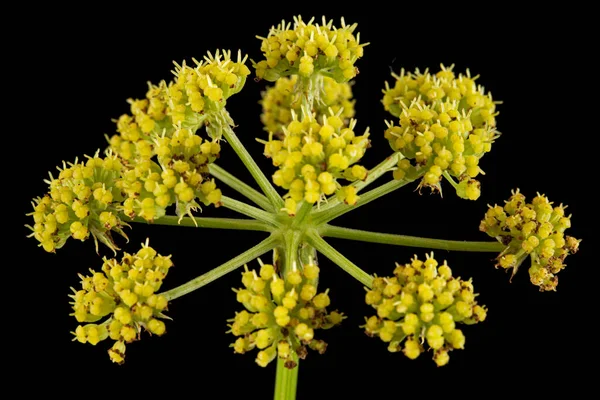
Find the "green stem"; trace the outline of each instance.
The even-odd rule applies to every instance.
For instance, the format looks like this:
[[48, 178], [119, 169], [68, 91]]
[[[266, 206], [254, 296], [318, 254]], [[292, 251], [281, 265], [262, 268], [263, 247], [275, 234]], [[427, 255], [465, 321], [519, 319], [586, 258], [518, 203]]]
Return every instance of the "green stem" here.
[[289, 230], [285, 235], [285, 260], [283, 268], [284, 268], [284, 277], [286, 273], [294, 268], [294, 263], [296, 266], [296, 268], [301, 268], [298, 262], [298, 256], [300, 241], [301, 243], [302, 233], [295, 230]]
[[[367, 178], [363, 181], [357, 181], [350, 185], [353, 186], [357, 189], [357, 193], [368, 186], [374, 182], [387, 172], [397, 165], [398, 161], [405, 157], [400, 153], [398, 152], [393, 154], [368, 172]], [[336, 197], [330, 201], [324, 206], [320, 207], [320, 212], [328, 210], [335, 206], [339, 205], [341, 203]]]
[[294, 351], [293, 354], [292, 359], [297, 365], [292, 369], [287, 368], [285, 365], [286, 361], [283, 359], [278, 357], [277, 362], [276, 378], [274, 400], [295, 400], [296, 398], [297, 387], [299, 367], [299, 360]]
[[209, 164], [209, 170], [210, 174], [225, 184], [238, 192], [262, 208], [267, 211], [275, 211], [272, 205], [266, 197], [245, 183], [216, 164]]
[[353, 184], [356, 188], [358, 192], [366, 187], [375, 181], [384, 174], [388, 172], [398, 164], [398, 161], [402, 160], [404, 157], [401, 153], [397, 152], [387, 158], [371, 170], [369, 172], [365, 180], [363, 181], [358, 181]]
[[443, 175], [447, 180], [453, 187], [456, 190], [458, 188], [458, 184], [452, 177], [448, 172], [447, 170], [443, 172]]
[[292, 227], [296, 227], [302, 223], [310, 213], [313, 208], [312, 204], [309, 203], [303, 200], [302, 204], [294, 217], [294, 219], [292, 223]]
[[305, 241], [300, 244], [298, 251], [298, 257], [299, 261], [302, 266], [310, 264], [314, 264], [318, 265], [318, 259], [316, 249]]
[[278, 222], [274, 214], [270, 213], [247, 204], [237, 200], [230, 198], [226, 196], [222, 196], [221, 202], [224, 207], [235, 211], [245, 215], [275, 226], [277, 226]]
[[283, 200], [276, 190], [258, 166], [231, 128], [227, 125], [223, 130], [223, 135], [245, 165], [275, 209], [278, 210], [284, 206]]
[[345, 204], [340, 204], [328, 210], [316, 212], [313, 219], [315, 225], [326, 223], [359, 207], [367, 204], [414, 181], [414, 180], [405, 179], [403, 180], [393, 180], [367, 192], [359, 197], [358, 201], [353, 207]]
[[193, 279], [188, 282], [161, 294], [169, 300], [173, 300], [200, 288], [208, 284], [247, 263], [253, 260], [271, 250], [275, 247], [280, 239], [276, 236], [272, 235], [258, 244], [230, 260], [208, 272]]
[[309, 243], [329, 259], [366, 286], [370, 288], [372, 285], [373, 277], [354, 264], [324, 240], [315, 232], [311, 232], [307, 236]]
[[485, 241], [486, 242], [466, 241], [443, 240], [392, 234], [366, 231], [335, 226], [325, 225], [320, 230], [321, 236], [369, 242], [414, 247], [460, 251], [479, 252], [494, 252], [499, 253], [506, 247], [499, 242]]
[[179, 223], [179, 217], [175, 216], [164, 216], [151, 223], [140, 217], [136, 217], [132, 219], [127, 217], [121, 216], [122, 219], [127, 222], [144, 223], [155, 225], [178, 226], [221, 229], [246, 230], [268, 232], [273, 231], [272, 227], [260, 221], [242, 219], [227, 218], [183, 217]]
[[[318, 103], [323, 104], [321, 97], [321, 95], [324, 91], [324, 85], [323, 76], [320, 74], [314, 74], [309, 78], [301, 77], [294, 88], [294, 93], [292, 93], [292, 98], [300, 93], [301, 99], [301, 119], [313, 114], [315, 100]], [[309, 115], [305, 115], [307, 111]]]

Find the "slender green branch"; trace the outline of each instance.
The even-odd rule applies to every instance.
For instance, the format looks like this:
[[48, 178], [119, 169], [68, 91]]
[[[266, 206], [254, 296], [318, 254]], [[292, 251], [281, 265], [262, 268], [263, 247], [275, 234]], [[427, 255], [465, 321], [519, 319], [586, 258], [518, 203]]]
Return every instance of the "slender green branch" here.
[[163, 293], [167, 300], [173, 300], [200, 288], [223, 276], [232, 271], [249, 262], [271, 250], [276, 246], [279, 240], [277, 236], [271, 235], [260, 243], [223, 264], [206, 273], [195, 278], [184, 284]]
[[299, 360], [295, 352], [292, 352], [292, 359], [296, 364], [295, 368], [290, 369], [285, 366], [286, 361], [283, 359], [278, 357], [277, 362], [276, 378], [274, 400], [296, 400], [297, 385], [299, 368]]
[[270, 213], [247, 204], [237, 200], [230, 198], [226, 196], [222, 196], [221, 203], [222, 201], [222, 206], [263, 222], [276, 226], [279, 224], [274, 214]]
[[387, 244], [414, 247], [460, 251], [479, 252], [492, 252], [499, 253], [506, 247], [499, 242], [486, 241], [484, 242], [447, 240], [425, 238], [367, 231], [334, 226], [326, 225], [320, 229], [321, 236], [362, 241], [367, 242]]
[[309, 203], [305, 201], [303, 201], [301, 206], [294, 217], [294, 221], [292, 223], [292, 227], [296, 227], [302, 223], [310, 213], [313, 208], [312, 204]]
[[[192, 217], [184, 217], [179, 221], [179, 217], [175, 216], [164, 216], [151, 223], [153, 225], [180, 226], [190, 227], [209, 228], [221, 229], [244, 230], [270, 232], [274, 229], [271, 226], [260, 221], [248, 219], [218, 218]], [[144, 223], [149, 224], [146, 220], [140, 217], [136, 217], [132, 219], [125, 216], [121, 216], [122, 219], [127, 222]]]
[[308, 242], [320, 252], [356, 279], [369, 288], [372, 286], [373, 277], [354, 264], [324, 240], [315, 232], [312, 232], [307, 235]]
[[392, 180], [360, 196], [358, 201], [353, 207], [345, 204], [340, 204], [328, 210], [316, 212], [313, 218], [315, 225], [319, 225], [330, 221], [346, 213], [354, 210], [359, 207], [367, 204], [414, 181], [414, 180], [405, 179], [403, 180]]
[[209, 164], [209, 170], [210, 174], [225, 184], [238, 192], [262, 208], [267, 211], [275, 211], [272, 205], [266, 197], [245, 183], [216, 164]]
[[[403, 159], [404, 157], [401, 153], [397, 152], [398, 153], [394, 153], [368, 172], [367, 178], [363, 181], [357, 181], [350, 185], [353, 186], [357, 189], [357, 193], [359, 192], [374, 182], [386, 173], [392, 170], [392, 168], [396, 166], [399, 160]], [[330, 209], [335, 206], [339, 205], [341, 202], [337, 198], [333, 198], [335, 199], [330, 200], [326, 205], [319, 207], [319, 211], [323, 212]]]
[[223, 135], [245, 165], [264, 193], [276, 210], [282, 208], [284, 204], [283, 200], [276, 190], [258, 166], [231, 128], [227, 125], [223, 130]]
[[405, 157], [401, 153], [397, 152], [387, 158], [371, 170], [369, 172], [365, 180], [363, 181], [358, 181], [353, 184], [356, 188], [358, 193], [365, 188], [375, 181], [380, 177], [387, 172], [391, 171], [398, 163], [401, 160]]
[[459, 184], [456, 182], [448, 172], [447, 170], [443, 172], [443, 175], [447, 180], [454, 188], [455, 189], [457, 189]]
[[[314, 75], [314, 77], [308, 78], [301, 78], [300, 81], [301, 87], [299, 91], [301, 96], [301, 118], [303, 119], [312, 115], [313, 109], [315, 89], [316, 78], [313, 78], [319, 75]], [[316, 93], [319, 95], [322, 89], [322, 78], [320, 79], [321, 87], [316, 88]], [[296, 90], [296, 95], [298, 92]]]

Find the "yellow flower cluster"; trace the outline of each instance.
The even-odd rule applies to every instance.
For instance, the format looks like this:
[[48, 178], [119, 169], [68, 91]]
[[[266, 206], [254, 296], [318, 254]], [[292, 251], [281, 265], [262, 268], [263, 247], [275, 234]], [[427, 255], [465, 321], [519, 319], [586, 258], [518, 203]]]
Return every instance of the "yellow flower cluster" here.
[[242, 58], [241, 52], [238, 52], [237, 62], [232, 60], [230, 51], [217, 52], [214, 56], [210, 53], [201, 61], [193, 60], [197, 66], [193, 68], [185, 64], [177, 65], [174, 72], [176, 76], [175, 80], [168, 85], [167, 90], [168, 107], [167, 112], [175, 125], [181, 124], [185, 127], [193, 127], [194, 131], [206, 119], [208, 133], [214, 139], [221, 138], [221, 133], [211, 126], [214, 122], [214, 116], [223, 110], [227, 99], [241, 90], [250, 71], [245, 65], [247, 57]]
[[335, 311], [329, 313], [326, 309], [330, 304], [328, 291], [317, 294], [319, 267], [311, 263], [304, 265], [302, 272], [295, 266], [283, 279], [271, 264], [261, 264], [260, 274], [246, 269], [242, 274], [242, 282], [245, 288], [236, 291], [238, 301], [247, 309], [237, 313], [229, 325], [231, 333], [238, 337], [233, 346], [235, 352], [242, 354], [256, 348], [260, 349], [255, 360], [257, 364], [264, 367], [277, 356], [285, 360], [287, 368], [294, 368], [293, 353], [302, 359], [306, 356], [308, 347], [321, 353], [325, 352], [327, 344], [323, 341], [314, 339], [314, 329], [328, 329], [340, 323], [345, 316]]
[[358, 58], [363, 57], [363, 49], [366, 44], [360, 44], [360, 34], [354, 35], [357, 24], [349, 25], [342, 19], [340, 28], [335, 27], [332, 20], [328, 21], [323, 17], [322, 24], [313, 24], [314, 18], [307, 23], [299, 16], [294, 18], [294, 24], [283, 22], [276, 27], [271, 28], [266, 38], [258, 37], [262, 40], [261, 49], [265, 59], [255, 64], [257, 78], [271, 81], [275, 81], [283, 76], [296, 75], [307, 78], [320, 74], [331, 77], [338, 82], [346, 82], [355, 77], [358, 71], [354, 64]]
[[[201, 61], [194, 60], [196, 67], [176, 64], [174, 80], [168, 84], [164, 81], [157, 86], [151, 86], [144, 100], [129, 100], [132, 115], [122, 115], [117, 122], [118, 134], [109, 139], [110, 149], [122, 159], [125, 167], [119, 186], [127, 196], [122, 208], [129, 217], [139, 216], [151, 222], [164, 215], [166, 207], [176, 203], [178, 216], [189, 214], [199, 206], [195, 199], [206, 205], [210, 204], [219, 205], [221, 194], [214, 181], [208, 181], [208, 164], [213, 162], [219, 155], [222, 130], [234, 124], [224, 107], [228, 98], [242, 89], [250, 70], [245, 66], [246, 58], [239, 53], [236, 61], [232, 60], [230, 51], [217, 51], [214, 56], [210, 53]], [[205, 126], [210, 140], [202, 138], [196, 133], [201, 126]]]
[[[167, 298], [157, 293], [172, 264], [170, 256], [165, 257], [160, 255], [146, 243], [136, 254], [125, 254], [119, 263], [116, 259], [104, 259], [101, 273], [92, 271], [92, 276], [81, 276], [82, 289], [69, 296], [73, 299], [73, 315], [79, 323], [88, 323], [84, 325], [79, 325], [73, 333], [77, 341], [94, 345], [108, 338], [115, 340], [114, 344], [108, 352], [111, 360], [121, 365], [125, 359], [125, 345], [139, 339], [142, 327], [152, 334], [160, 336], [165, 333], [165, 324], [158, 318], [164, 318], [163, 312], [167, 307]], [[103, 322], [97, 322], [108, 316]]]
[[391, 352], [397, 352], [401, 349], [408, 358], [415, 359], [422, 353], [425, 341], [433, 351], [433, 359], [438, 366], [446, 365], [449, 360], [449, 351], [464, 348], [465, 338], [461, 330], [456, 327], [457, 323], [473, 324], [485, 320], [487, 313], [486, 307], [477, 304], [472, 283], [452, 276], [452, 272], [446, 262], [440, 266], [431, 253], [424, 262], [415, 256], [410, 264], [402, 265], [397, 264], [392, 277], [374, 279], [372, 289], [367, 291], [366, 303], [377, 310], [377, 314], [367, 319], [364, 327], [368, 336], [377, 336], [383, 341], [389, 344], [387, 349]]
[[[387, 82], [384, 91], [383, 103], [386, 110], [399, 118], [399, 124], [389, 123], [385, 135], [394, 151], [399, 151], [407, 158], [399, 162], [398, 168], [394, 173], [395, 179], [401, 179], [414, 173], [415, 167], [425, 171], [420, 185], [441, 191], [440, 181], [443, 175], [450, 181], [461, 198], [476, 200], [480, 194], [480, 183], [475, 179], [482, 171], [479, 166], [479, 160], [485, 153], [490, 151], [492, 143], [500, 135], [496, 129], [495, 112], [496, 104], [482, 86], [475, 84], [477, 77], [471, 77], [469, 72], [465, 75], [455, 75], [451, 67], [447, 68], [442, 65], [441, 70], [435, 75], [426, 72], [405, 73], [403, 69], [400, 75], [393, 74], [395, 86], [391, 88]], [[460, 183], [456, 183], [452, 177], [457, 177]], [[415, 166], [408, 159], [415, 160]]]
[[145, 99], [135, 100], [131, 99], [127, 100], [130, 105], [131, 115], [125, 114], [120, 117], [116, 122], [118, 135], [113, 135], [109, 140], [109, 147], [112, 152], [120, 157], [125, 165], [135, 164], [138, 159], [150, 159], [154, 154], [154, 150], [152, 141], [153, 135], [160, 134], [165, 131], [169, 132], [173, 130], [171, 119], [166, 116], [167, 109], [166, 90], [166, 85], [164, 81], [157, 86], [150, 84]]
[[507, 269], [513, 268], [513, 275], [529, 254], [532, 262], [529, 272], [531, 282], [543, 291], [555, 290], [558, 283], [557, 273], [565, 267], [564, 261], [567, 255], [578, 252], [580, 240], [564, 234], [565, 230], [571, 226], [571, 217], [565, 215], [565, 206], [561, 205], [554, 207], [546, 196], [538, 194], [530, 203], [526, 203], [526, 197], [516, 189], [503, 207], [497, 205], [490, 207], [480, 225], [480, 230], [497, 239], [508, 247], [499, 255], [497, 266]]
[[348, 126], [345, 126], [341, 117], [332, 113], [328, 116], [323, 116], [321, 123], [311, 117], [305, 117], [301, 122], [292, 111], [292, 122], [283, 128], [283, 140], [274, 139], [271, 133], [265, 145], [264, 155], [272, 159], [273, 165], [279, 168], [273, 175], [273, 183], [290, 191], [286, 196], [285, 208], [290, 215], [294, 215], [299, 202], [303, 200], [312, 204], [337, 191], [339, 198], [352, 206], [359, 199], [353, 186], [342, 187], [336, 180], [342, 178], [352, 181], [363, 180], [368, 176], [366, 168], [356, 164], [363, 156], [370, 143], [368, 129], [362, 136], [356, 136], [354, 131], [356, 120], [351, 120]]
[[33, 203], [34, 211], [28, 215], [33, 216], [34, 223], [33, 227], [28, 226], [33, 232], [30, 236], [34, 237], [46, 251], [53, 252], [63, 246], [69, 237], [84, 241], [92, 234], [96, 242], [96, 249], [98, 240], [105, 244], [114, 251], [118, 249], [111, 236], [111, 230], [116, 232], [126, 237], [122, 229], [125, 224], [118, 218], [118, 205], [122, 198], [121, 193], [116, 184], [121, 172], [122, 166], [120, 160], [111, 154], [101, 159], [97, 154], [84, 162], [64, 163], [56, 179], [50, 173], [50, 180], [45, 180], [49, 185], [49, 193], [42, 197], [34, 199]]
[[[288, 125], [292, 120], [292, 109], [298, 116], [301, 112], [301, 94], [296, 89], [298, 78], [295, 74], [289, 78], [281, 78], [277, 80], [274, 86], [268, 88], [262, 95], [262, 109], [261, 120], [265, 127], [265, 131], [272, 132], [277, 137], [281, 138], [283, 134], [282, 128]], [[314, 111], [316, 114], [316, 119], [320, 120], [323, 115], [329, 115], [329, 108], [336, 114], [340, 112], [340, 116], [343, 120], [345, 125], [349, 123], [349, 119], [353, 117], [355, 113], [351, 87], [348, 83], [338, 83], [332, 78], [324, 77], [322, 93], [320, 95], [320, 101], [316, 102]]]
[[241, 90], [250, 71], [245, 65], [246, 57], [242, 58], [240, 52], [235, 62], [231, 57], [231, 51], [217, 51], [214, 56], [209, 52], [202, 62], [194, 60], [196, 66], [192, 68], [184, 63], [180, 65], [176, 64], [174, 81], [168, 83], [162, 80], [158, 86], [150, 84], [145, 99], [137, 100], [129, 99], [131, 115], [124, 114], [116, 121], [118, 134], [109, 139], [110, 149], [122, 158], [126, 164], [134, 164], [139, 160], [150, 159], [155, 153], [155, 138], [163, 135], [170, 136], [178, 126], [189, 128], [194, 132], [204, 123], [210, 136], [214, 139], [220, 139], [221, 120], [216, 115], [222, 113], [227, 99]]
[[208, 180], [208, 164], [213, 162], [218, 156], [220, 152], [220, 146], [217, 140], [207, 141], [192, 133], [190, 129], [184, 128], [178, 128], [169, 136], [162, 136], [156, 139], [155, 148], [159, 164], [149, 160], [139, 160], [134, 168], [124, 172], [123, 177], [119, 184], [128, 197], [123, 204], [123, 210], [128, 217], [140, 216], [148, 221], [152, 221], [165, 215], [166, 208], [173, 203], [177, 204], [177, 215], [182, 216], [190, 213], [199, 206], [195, 199], [197, 198], [205, 205], [211, 204], [220, 205], [221, 191], [217, 189], [214, 180]]

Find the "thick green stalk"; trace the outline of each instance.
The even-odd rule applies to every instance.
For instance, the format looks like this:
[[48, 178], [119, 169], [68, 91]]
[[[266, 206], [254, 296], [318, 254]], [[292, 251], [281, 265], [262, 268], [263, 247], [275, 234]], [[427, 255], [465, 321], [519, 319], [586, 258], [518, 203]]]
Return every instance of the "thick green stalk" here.
[[222, 196], [221, 202], [223, 207], [230, 209], [250, 217], [269, 224], [277, 226], [279, 224], [274, 214], [270, 213], [247, 204], [237, 200], [230, 198], [226, 196]]
[[[251, 219], [216, 218], [196, 217], [185, 217], [180, 220], [178, 216], [164, 216], [151, 223], [153, 225], [180, 226], [190, 227], [209, 228], [221, 229], [244, 230], [270, 232], [274, 229], [269, 225], [263, 222]], [[144, 219], [140, 217], [136, 217], [132, 219], [127, 217], [121, 216], [122, 219], [127, 222], [143, 223], [150, 224]]]
[[320, 211], [314, 214], [313, 220], [315, 225], [326, 223], [359, 207], [367, 204], [408, 184], [414, 181], [406, 179], [407, 180], [393, 180], [367, 192], [359, 197], [358, 201], [353, 207], [345, 204], [340, 204], [328, 210]]
[[325, 225], [319, 229], [320, 234], [325, 237], [329, 237], [377, 243], [414, 247], [460, 251], [479, 252], [490, 252], [499, 253], [506, 247], [498, 242], [487, 241], [483, 242], [469, 241], [462, 241], [435, 239], [409, 236], [374, 232], [328, 225]]
[[277, 367], [274, 400], [296, 400], [297, 385], [299, 368], [299, 360], [294, 351], [293, 353], [292, 359], [297, 365], [292, 369], [290, 369], [285, 366], [286, 361], [281, 358], [277, 357]]
[[280, 239], [278, 236], [272, 235], [260, 243], [230, 260], [208, 272], [193, 279], [188, 282], [177, 287], [162, 293], [168, 300], [173, 300], [200, 288], [204, 286], [262, 255], [271, 250], [275, 247]]
[[307, 235], [308, 242], [320, 252], [356, 279], [369, 288], [372, 287], [373, 277], [354, 264], [324, 240], [316, 232], [312, 232]]
[[216, 164], [209, 164], [209, 170], [210, 174], [225, 184], [238, 192], [259, 206], [264, 210], [273, 212], [274, 210], [272, 205], [266, 197], [245, 183]]
[[245, 165], [270, 202], [276, 210], [282, 208], [284, 204], [283, 200], [276, 190], [258, 166], [231, 128], [227, 125], [223, 130], [223, 135]]

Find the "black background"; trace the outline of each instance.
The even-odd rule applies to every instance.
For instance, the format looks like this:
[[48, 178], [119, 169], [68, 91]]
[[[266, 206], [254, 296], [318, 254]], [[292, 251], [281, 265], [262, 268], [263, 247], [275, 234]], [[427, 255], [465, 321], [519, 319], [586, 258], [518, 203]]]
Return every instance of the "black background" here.
[[[424, 5], [402, 6], [396, 11], [374, 5], [329, 12], [313, 7], [279, 11], [276, 6], [258, 2], [245, 11], [225, 2], [212, 6], [171, 3], [156, 9], [121, 10], [36, 8], [22, 23], [36, 35], [14, 39], [26, 58], [13, 73], [27, 85], [18, 91], [25, 113], [16, 131], [29, 158], [17, 211], [20, 255], [13, 296], [27, 300], [13, 307], [22, 320], [16, 328], [24, 343], [13, 349], [17, 374], [37, 383], [21, 390], [105, 395], [163, 389], [175, 394], [196, 392], [194, 398], [271, 398], [276, 363], [263, 370], [254, 363], [254, 355], [238, 356], [228, 347], [234, 336], [226, 334], [226, 320], [241, 308], [230, 288], [242, 285], [237, 271], [170, 304], [166, 335], [160, 338], [146, 336], [128, 346], [125, 366], [112, 365], [106, 353], [109, 340], [95, 347], [70, 341], [76, 324], [68, 304], [69, 287], [79, 285], [77, 274], [102, 266], [90, 240], [84, 243], [71, 240], [56, 254], [46, 254], [33, 239], [20, 240], [28, 232], [21, 225], [30, 222], [28, 200], [45, 192], [43, 180], [54, 166], [106, 147], [103, 135], [115, 132], [111, 120], [128, 111], [127, 98], [144, 97], [147, 82], [171, 78], [172, 60], [199, 58], [217, 48], [240, 49], [258, 61], [261, 56], [256, 35], [266, 36], [270, 26], [299, 13], [336, 18], [344, 14], [347, 22], [358, 22], [362, 42], [371, 42], [358, 64], [360, 71], [353, 88], [359, 128], [371, 127], [373, 145], [362, 162], [370, 168], [391, 152], [382, 134], [387, 116], [380, 102], [382, 85], [392, 71], [456, 64], [455, 72], [469, 69], [495, 98], [505, 102], [499, 106], [498, 129], [504, 134], [482, 160], [482, 197], [476, 202], [459, 200], [447, 184], [443, 197], [415, 192], [412, 185], [340, 218], [335, 224], [371, 230], [450, 239], [487, 240], [477, 227], [488, 203], [500, 203], [518, 186], [529, 198], [540, 190], [555, 202], [568, 204], [574, 227], [567, 233], [584, 239], [580, 253], [567, 259], [568, 268], [559, 274], [558, 292], [541, 293], [529, 283], [526, 268], [509, 283], [509, 275], [493, 268], [493, 254], [435, 252], [439, 259], [447, 259], [455, 274], [472, 278], [480, 301], [490, 307], [487, 321], [465, 328], [466, 350], [452, 352], [449, 366], [437, 369], [427, 352], [414, 362], [399, 354], [388, 353], [383, 342], [368, 338], [358, 327], [373, 311], [363, 303], [364, 291], [360, 284], [322, 256], [322, 288], [331, 288], [332, 306], [349, 315], [341, 327], [317, 334], [330, 344], [326, 355], [311, 354], [301, 365], [298, 398], [391, 397], [420, 393], [427, 396], [457, 394], [467, 397], [501, 389], [546, 393], [560, 388], [581, 389], [588, 381], [584, 360], [593, 362], [598, 333], [592, 327], [595, 316], [585, 282], [597, 279], [592, 258], [595, 237], [590, 231], [595, 215], [586, 208], [596, 172], [591, 166], [595, 107], [586, 100], [597, 76], [590, 70], [591, 28], [583, 22], [586, 10], [504, 10], [464, 7], [446, 11]], [[125, 251], [135, 251], [146, 237], [161, 254], [172, 253], [175, 265], [162, 288], [172, 288], [228, 260], [264, 238], [261, 233], [134, 225], [129, 243], [120, 242]], [[249, 80], [244, 90], [228, 102], [228, 109], [238, 125], [237, 134], [268, 176], [273, 170], [254, 137], [263, 137], [258, 101], [266, 83]], [[396, 261], [406, 263], [413, 254], [424, 255], [425, 250], [331, 240], [331, 244], [369, 273], [390, 274]], [[219, 164], [248, 182], [252, 179], [231, 149], [225, 146]], [[224, 209], [205, 208], [203, 215], [233, 217], [234, 213]], [[224, 195], [238, 196], [222, 185]], [[111, 256], [107, 248], [100, 248], [101, 256]]]

